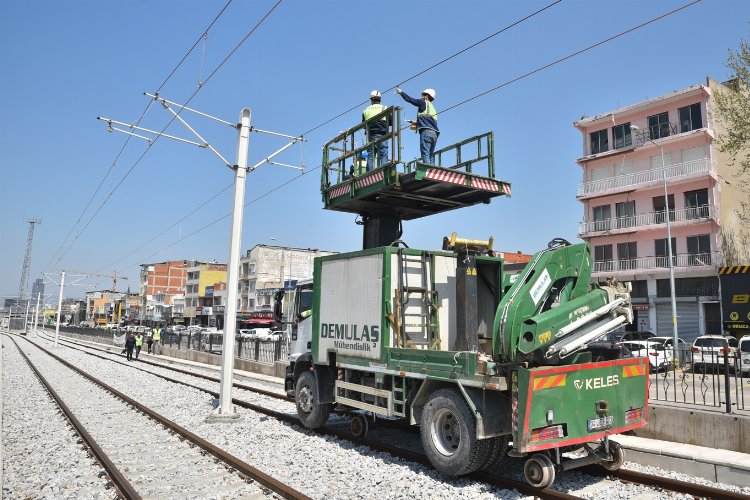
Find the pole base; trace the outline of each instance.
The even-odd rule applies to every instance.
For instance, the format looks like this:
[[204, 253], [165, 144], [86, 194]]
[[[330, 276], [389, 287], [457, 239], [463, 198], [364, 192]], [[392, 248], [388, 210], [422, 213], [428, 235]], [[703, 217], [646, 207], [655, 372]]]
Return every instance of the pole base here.
[[237, 411], [233, 404], [230, 411], [225, 413], [221, 413], [221, 408], [216, 408], [206, 419], [206, 423], [233, 423], [241, 421], [241, 415]]

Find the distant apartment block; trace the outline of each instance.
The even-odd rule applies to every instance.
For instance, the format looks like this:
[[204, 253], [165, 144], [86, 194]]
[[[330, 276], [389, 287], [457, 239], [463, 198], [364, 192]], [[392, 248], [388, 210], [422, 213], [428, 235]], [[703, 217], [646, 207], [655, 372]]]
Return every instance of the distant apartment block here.
[[172, 309], [172, 304], [175, 297], [184, 297], [186, 289], [187, 267], [195, 262], [184, 260], [176, 260], [157, 263], [141, 265], [139, 297], [140, 295], [140, 320], [148, 322], [171, 322], [172, 317], [177, 317]]
[[45, 286], [42, 278], [39, 278], [34, 281], [32, 285], [32, 289], [30, 299], [34, 304], [38, 297], [41, 297], [42, 302], [43, 300]]
[[[205, 326], [217, 326], [217, 311], [213, 310], [214, 300], [214, 290], [218, 284], [224, 284], [227, 280], [227, 264], [215, 262], [207, 263], [193, 262], [187, 269], [186, 284], [184, 300], [184, 317], [181, 321], [187, 324], [197, 324]], [[223, 310], [221, 314], [223, 319]]]
[[274, 295], [278, 290], [285, 289], [286, 293], [284, 303], [284, 315], [288, 317], [288, 310], [293, 298], [292, 292], [298, 280], [312, 277], [313, 269], [313, 259], [316, 257], [335, 254], [336, 252], [324, 251], [317, 249], [308, 249], [258, 244], [249, 250], [240, 260], [239, 300], [238, 309], [246, 323], [253, 324], [267, 323], [273, 310], [273, 301]]
[[719, 266], [748, 261], [740, 236], [747, 231], [737, 216], [737, 210], [748, 195], [737, 188], [736, 175], [726, 156], [718, 151], [715, 141], [724, 126], [716, 119], [712, 106], [713, 93], [731, 91], [728, 87], [709, 78], [706, 85], [696, 85], [591, 117], [583, 117], [573, 124], [582, 133], [583, 155], [576, 160], [582, 171], [582, 181], [578, 187], [577, 198], [583, 205], [583, 216], [578, 229], [579, 236], [591, 244], [594, 258], [594, 280], [604, 281], [608, 276], [633, 283], [633, 304], [637, 319], [629, 329], [651, 331], [659, 335], [672, 335], [667, 237], [667, 217], [670, 224], [679, 336], [688, 341], [699, 335], [721, 333], [721, 324], [717, 270]]

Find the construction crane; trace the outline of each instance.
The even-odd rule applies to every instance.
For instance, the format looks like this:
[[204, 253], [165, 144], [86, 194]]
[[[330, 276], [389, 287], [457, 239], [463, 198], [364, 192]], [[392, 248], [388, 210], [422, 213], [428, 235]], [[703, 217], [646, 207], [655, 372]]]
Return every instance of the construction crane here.
[[21, 302], [26, 294], [29, 268], [31, 256], [33, 237], [35, 225], [41, 223], [41, 219], [31, 218], [24, 221], [29, 224], [29, 227], [26, 248], [18, 294], [18, 302]]

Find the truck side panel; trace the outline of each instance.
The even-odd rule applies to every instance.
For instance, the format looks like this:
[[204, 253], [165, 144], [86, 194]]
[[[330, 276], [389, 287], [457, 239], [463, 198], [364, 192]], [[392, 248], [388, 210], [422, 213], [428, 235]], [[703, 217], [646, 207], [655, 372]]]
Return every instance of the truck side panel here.
[[602, 438], [606, 435], [620, 433], [645, 426], [648, 412], [648, 360], [644, 358], [632, 358], [604, 362], [528, 369], [519, 368], [517, 374], [517, 414], [514, 418], [514, 442], [520, 442], [519, 451], [528, 452], [578, 444]]
[[319, 274], [315, 280], [316, 291], [319, 314], [314, 314], [316, 320], [313, 326], [313, 339], [312, 348], [316, 363], [324, 364], [328, 363], [328, 351], [336, 352], [338, 356], [346, 356], [376, 360], [383, 358], [384, 348], [388, 341], [387, 334], [383, 329], [383, 257], [381, 253], [370, 255], [361, 255], [353, 258], [322, 261]]

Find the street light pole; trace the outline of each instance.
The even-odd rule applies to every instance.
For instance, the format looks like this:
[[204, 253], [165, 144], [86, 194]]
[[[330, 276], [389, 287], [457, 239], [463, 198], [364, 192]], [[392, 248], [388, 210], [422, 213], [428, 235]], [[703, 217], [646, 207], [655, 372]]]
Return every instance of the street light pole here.
[[[664, 197], [666, 221], [668, 261], [672, 319], [673, 341], [673, 358], [672, 363], [676, 366], [678, 362], [677, 352], [678, 344], [678, 332], [676, 308], [675, 286], [674, 279], [673, 250], [671, 240], [671, 227], [666, 170], [664, 156], [664, 148], [648, 136], [648, 141], [655, 145], [660, 149], [661, 157]], [[631, 125], [631, 130], [640, 131], [639, 126]]]

